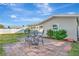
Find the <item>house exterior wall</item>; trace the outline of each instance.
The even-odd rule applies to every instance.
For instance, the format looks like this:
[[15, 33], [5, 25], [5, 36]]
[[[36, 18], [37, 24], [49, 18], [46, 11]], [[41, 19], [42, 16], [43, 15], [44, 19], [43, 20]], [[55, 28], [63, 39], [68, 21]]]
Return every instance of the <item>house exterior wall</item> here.
[[55, 17], [50, 20], [40, 25], [44, 26], [43, 27], [45, 31], [44, 34], [44, 36], [48, 36], [46, 35], [47, 31], [47, 30], [52, 29], [53, 29], [53, 24], [58, 24], [59, 25], [59, 29], [65, 29], [67, 31], [68, 37], [66, 38], [70, 38], [75, 40], [76, 42], [77, 40], [77, 26], [76, 17]]

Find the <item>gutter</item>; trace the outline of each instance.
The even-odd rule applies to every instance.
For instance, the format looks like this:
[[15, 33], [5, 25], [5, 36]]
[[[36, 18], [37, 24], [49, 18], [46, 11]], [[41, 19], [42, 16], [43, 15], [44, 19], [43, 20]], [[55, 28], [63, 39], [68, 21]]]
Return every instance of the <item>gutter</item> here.
[[76, 29], [77, 31], [77, 41], [79, 41], [78, 34], [79, 34], [78, 29], [78, 24], [79, 26], [78, 22], [79, 23], [78, 17], [76, 17], [77, 25]]

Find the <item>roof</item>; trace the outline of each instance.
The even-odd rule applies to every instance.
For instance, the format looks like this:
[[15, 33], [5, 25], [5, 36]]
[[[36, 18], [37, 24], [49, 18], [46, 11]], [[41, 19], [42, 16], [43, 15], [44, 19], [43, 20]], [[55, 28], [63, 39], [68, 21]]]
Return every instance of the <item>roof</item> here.
[[48, 17], [49, 18], [37, 24], [39, 25], [44, 23], [50, 20], [55, 17], [79, 17], [79, 14], [58, 14], [60, 15], [55, 15]]

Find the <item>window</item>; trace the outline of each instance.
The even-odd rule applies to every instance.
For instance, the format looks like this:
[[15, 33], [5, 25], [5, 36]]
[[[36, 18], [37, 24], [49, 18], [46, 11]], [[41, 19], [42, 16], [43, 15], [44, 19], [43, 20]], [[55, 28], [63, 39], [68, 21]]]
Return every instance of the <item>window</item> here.
[[40, 28], [43, 28], [43, 26], [40, 26]]
[[53, 25], [53, 30], [58, 30], [58, 25], [56, 24]]

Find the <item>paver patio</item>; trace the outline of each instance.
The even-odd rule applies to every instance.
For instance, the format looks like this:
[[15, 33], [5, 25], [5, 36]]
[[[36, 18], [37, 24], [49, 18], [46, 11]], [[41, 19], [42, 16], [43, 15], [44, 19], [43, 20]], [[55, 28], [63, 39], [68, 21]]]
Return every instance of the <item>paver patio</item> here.
[[33, 45], [29, 48], [27, 43], [24, 42], [24, 38], [19, 39], [22, 41], [15, 44], [8, 44], [3, 47], [5, 51], [7, 57], [8, 56], [67, 56], [68, 54], [68, 52], [71, 48], [71, 43], [63, 41], [59, 41], [51, 39], [44, 38], [44, 46], [40, 44], [40, 45], [35, 47], [34, 45], [33, 47]]

